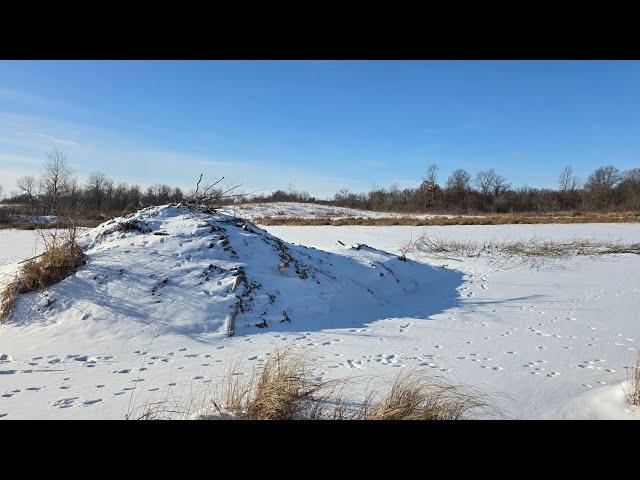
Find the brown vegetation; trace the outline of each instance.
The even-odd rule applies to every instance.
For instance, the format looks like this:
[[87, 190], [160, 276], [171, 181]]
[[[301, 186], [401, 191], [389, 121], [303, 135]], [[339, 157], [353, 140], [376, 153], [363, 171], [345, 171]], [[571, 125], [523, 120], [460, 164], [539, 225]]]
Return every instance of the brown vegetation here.
[[[257, 371], [246, 380], [230, 372], [221, 384], [222, 388], [213, 399], [206, 400], [204, 408], [198, 408], [196, 414], [186, 413], [187, 418], [216, 420], [225, 419], [248, 420], [456, 420], [474, 418], [478, 413], [489, 408], [480, 394], [472, 394], [442, 381], [424, 377], [420, 372], [414, 371], [397, 376], [387, 393], [368, 393], [362, 402], [353, 401], [345, 393], [351, 382], [344, 380], [325, 381], [313, 376], [309, 363], [288, 351], [276, 351], [267, 360], [261, 370]], [[165, 408], [162, 401], [143, 407], [141, 415], [127, 418], [148, 419], [175, 418], [176, 408]]]
[[505, 262], [502, 266], [509, 262], [524, 264], [534, 268], [539, 267], [549, 260], [563, 260], [572, 256], [583, 255], [594, 257], [613, 254], [640, 254], [640, 243], [630, 243], [595, 241], [584, 239], [576, 239], [568, 241], [558, 241], [539, 239], [535, 239], [515, 241], [486, 241], [482, 242], [451, 240], [423, 235], [403, 246], [401, 250], [405, 256], [410, 253], [432, 258], [470, 257], [491, 256], [498, 260]]
[[42, 254], [26, 261], [21, 266], [15, 279], [5, 286], [0, 295], [0, 322], [6, 321], [12, 313], [19, 294], [37, 291], [41, 291], [71, 275], [84, 261], [84, 253], [77, 241], [75, 228], [70, 228], [62, 232], [57, 230], [48, 233], [42, 232], [41, 237], [44, 243], [44, 250]]
[[287, 225], [292, 226], [347, 226], [351, 225], [360, 226], [436, 226], [459, 225], [490, 225], [513, 224], [559, 224], [582, 223], [635, 223], [640, 222], [640, 214], [633, 212], [611, 213], [577, 213], [532, 215], [514, 214], [498, 214], [482, 216], [455, 216], [451, 217], [441, 216], [427, 218], [401, 217], [366, 218], [360, 217], [330, 218], [326, 217], [318, 218], [310, 218], [292, 217], [288, 218], [274, 217], [262, 217], [254, 219], [255, 223], [267, 226]]

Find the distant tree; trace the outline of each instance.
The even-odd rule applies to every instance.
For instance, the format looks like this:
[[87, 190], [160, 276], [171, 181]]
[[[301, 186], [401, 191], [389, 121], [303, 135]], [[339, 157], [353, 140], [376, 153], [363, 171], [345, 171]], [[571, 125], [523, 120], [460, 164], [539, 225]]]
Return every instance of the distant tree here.
[[420, 190], [424, 196], [424, 202], [425, 210], [434, 209], [436, 196], [440, 194], [441, 190], [437, 182], [438, 165], [432, 164], [428, 168], [424, 179], [420, 186]]
[[492, 180], [491, 171], [479, 171], [475, 177], [474, 182], [480, 194], [483, 209], [487, 209], [487, 203], [490, 197], [492, 190]]
[[618, 186], [620, 193], [621, 201], [625, 209], [636, 210], [640, 210], [640, 168], [635, 168], [624, 173], [623, 177]]
[[54, 213], [59, 213], [59, 208], [60, 200], [66, 189], [70, 180], [71, 175], [71, 171], [69, 167], [65, 156], [62, 151], [58, 149], [54, 149], [53, 151], [49, 152], [43, 166], [43, 173], [42, 184]]
[[468, 193], [471, 187], [470, 183], [471, 181], [471, 177], [469, 173], [462, 169], [458, 169], [453, 171], [447, 180], [447, 193], [453, 203], [457, 208], [466, 210], [468, 207]]
[[614, 187], [619, 183], [622, 178], [618, 169], [610, 164], [599, 168], [589, 176], [585, 184], [585, 189], [592, 207], [596, 209], [606, 209], [611, 205], [612, 195]]
[[90, 197], [97, 212], [101, 212], [103, 203], [106, 193], [108, 180], [105, 174], [98, 172], [93, 172], [88, 178], [86, 185], [86, 192]]
[[563, 209], [567, 208], [567, 203], [568, 197], [574, 194], [579, 184], [579, 179], [573, 173], [571, 166], [565, 166], [560, 175], [558, 182], [563, 201]]

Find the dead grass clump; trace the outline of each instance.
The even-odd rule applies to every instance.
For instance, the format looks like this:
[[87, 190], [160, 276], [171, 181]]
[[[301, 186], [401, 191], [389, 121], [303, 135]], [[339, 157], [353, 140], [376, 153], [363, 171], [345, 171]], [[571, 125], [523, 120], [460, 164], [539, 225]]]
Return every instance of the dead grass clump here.
[[196, 418], [201, 419], [295, 420], [455, 420], [472, 418], [475, 412], [482, 410], [486, 405], [481, 396], [464, 392], [459, 388], [440, 381], [427, 378], [414, 371], [397, 377], [388, 393], [381, 395], [372, 391], [367, 394], [363, 402], [353, 402], [347, 394], [348, 380], [325, 381], [312, 376], [312, 370], [304, 359], [289, 352], [276, 351], [269, 358], [261, 370], [245, 381], [240, 375], [228, 375], [222, 391], [204, 410], [200, 410]]
[[372, 406], [368, 406], [363, 418], [369, 420], [458, 420], [471, 418], [475, 412], [485, 408], [486, 404], [480, 396], [464, 392], [459, 388], [440, 381], [424, 378], [415, 371], [397, 376], [388, 393], [382, 397], [380, 401]]
[[327, 413], [327, 403], [333, 391], [334, 382], [326, 382], [313, 378], [308, 367], [302, 358], [285, 351], [276, 351], [267, 360], [259, 373], [251, 376], [247, 382], [237, 375], [229, 375], [222, 400], [213, 400], [212, 405], [216, 413], [226, 418], [261, 420], [286, 420], [323, 418]]
[[632, 405], [640, 407], [640, 356], [634, 366], [630, 368], [630, 372], [628, 380], [628, 387], [626, 393], [627, 401]]
[[17, 278], [6, 285], [5, 286], [0, 294], [0, 323], [4, 322], [5, 320], [9, 318], [15, 307], [17, 300], [19, 292], [19, 288], [20, 284]]
[[40, 291], [62, 280], [72, 274], [85, 261], [83, 250], [77, 242], [76, 229], [70, 228], [64, 232], [54, 231], [48, 233], [42, 232], [41, 237], [44, 243], [44, 250], [42, 254], [23, 263], [18, 272], [16, 278], [5, 287], [0, 296], [0, 322], [5, 321], [11, 314], [14, 308], [19, 294]]

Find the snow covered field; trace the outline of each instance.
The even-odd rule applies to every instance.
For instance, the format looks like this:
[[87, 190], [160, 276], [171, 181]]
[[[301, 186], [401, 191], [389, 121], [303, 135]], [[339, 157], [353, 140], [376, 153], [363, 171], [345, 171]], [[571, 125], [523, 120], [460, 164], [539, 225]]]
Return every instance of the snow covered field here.
[[435, 217], [442, 217], [453, 218], [453, 215], [439, 215], [384, 212], [378, 212], [325, 205], [309, 203], [285, 202], [274, 202], [272, 203], [263, 203], [245, 204], [226, 208], [229, 212], [247, 219], [253, 219], [262, 217], [283, 218], [327, 218], [336, 219], [352, 217], [363, 218], [391, 218], [404, 217], [417, 218], [421, 219]]
[[[463, 240], [549, 239], [640, 240], [640, 224], [515, 225], [423, 227], [265, 227], [272, 237], [227, 224], [212, 248], [208, 221], [164, 214], [155, 219], [144, 218], [147, 226], [170, 235], [111, 231], [109, 225], [88, 235], [85, 241], [93, 244], [88, 265], [50, 290], [55, 301], [49, 308], [43, 295], [28, 294], [14, 318], [0, 328], [0, 406], [2, 418], [121, 418], [148, 402], [165, 400], [178, 403], [205, 395], [235, 364], [244, 373], [263, 362], [274, 349], [288, 346], [305, 350], [325, 379], [347, 377], [380, 386], [404, 369], [418, 368], [487, 393], [498, 408], [509, 418], [640, 418], [640, 414], [626, 404], [622, 387], [640, 346], [640, 256], [575, 257], [566, 262], [545, 264], [540, 270], [517, 265], [506, 268], [484, 258], [401, 262], [394, 256], [403, 244], [425, 232], [436, 237]], [[225, 314], [235, 307], [229, 292], [238, 263], [246, 265], [247, 276], [263, 286], [249, 294], [250, 312], [238, 312], [234, 337], [225, 336]], [[34, 231], [0, 230], [0, 272], [15, 270], [15, 262], [36, 252]], [[273, 237], [297, 244], [286, 248], [292, 265], [278, 269], [282, 248]], [[264, 316], [269, 326], [259, 329], [253, 325]], [[357, 242], [374, 248], [350, 249]], [[292, 322], [280, 322], [284, 310]]]

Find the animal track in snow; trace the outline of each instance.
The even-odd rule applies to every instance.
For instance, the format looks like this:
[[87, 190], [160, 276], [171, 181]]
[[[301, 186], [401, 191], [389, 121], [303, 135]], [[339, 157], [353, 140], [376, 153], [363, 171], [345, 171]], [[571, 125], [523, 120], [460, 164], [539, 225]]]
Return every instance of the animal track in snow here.
[[78, 397], [67, 397], [69, 398], [65, 398], [57, 400], [52, 403], [52, 406], [60, 408], [67, 408], [72, 407], [75, 401], [76, 400], [80, 398]]

